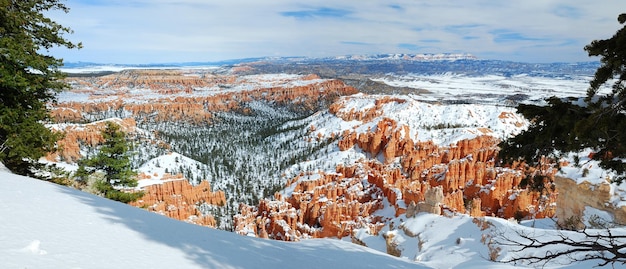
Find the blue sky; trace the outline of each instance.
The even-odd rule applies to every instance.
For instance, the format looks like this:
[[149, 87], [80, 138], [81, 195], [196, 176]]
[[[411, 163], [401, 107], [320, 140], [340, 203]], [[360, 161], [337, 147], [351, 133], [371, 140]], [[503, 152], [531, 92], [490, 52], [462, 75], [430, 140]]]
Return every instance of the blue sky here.
[[506, 1], [469, 0], [459, 1], [444, 0], [434, 1], [406, 0], [390, 1], [322, 0], [316, 1], [282, 0], [263, 1], [253, 0], [208, 1], [204, 0], [68, 0], [64, 3], [71, 9], [69, 14], [57, 12], [49, 14], [54, 20], [73, 29], [75, 34], [65, 36], [71, 40], [83, 42], [84, 48], [80, 50], [52, 50], [52, 54], [69, 62], [84, 61], [89, 62], [134, 64], [224, 60], [241, 58], [275, 56], [300, 56], [319, 57], [360, 54], [397, 53], [470, 53], [482, 59], [495, 59], [528, 62], [571, 62], [597, 60], [589, 57], [582, 48], [592, 40], [611, 37], [621, 26], [617, 21], [618, 14], [626, 11], [626, 0], [540, 0]]

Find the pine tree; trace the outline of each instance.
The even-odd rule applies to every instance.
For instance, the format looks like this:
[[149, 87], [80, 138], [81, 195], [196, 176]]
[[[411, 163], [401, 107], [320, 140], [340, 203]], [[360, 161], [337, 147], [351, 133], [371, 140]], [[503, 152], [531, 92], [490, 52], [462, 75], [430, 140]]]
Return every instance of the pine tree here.
[[[554, 97], [548, 98], [548, 106], [524, 105], [519, 105], [517, 111], [532, 121], [530, 128], [515, 137], [501, 143], [500, 158], [506, 162], [510, 162], [520, 158], [531, 164], [536, 164], [541, 156], [549, 157], [556, 151], [565, 152], [578, 151], [585, 148], [592, 148], [595, 152], [593, 159], [600, 161], [600, 166], [606, 169], [611, 169], [617, 173], [616, 181], [622, 181], [626, 176], [626, 164], [622, 159], [626, 158], [626, 92], [624, 84], [626, 80], [626, 25], [612, 37], [604, 40], [594, 40], [584, 48], [590, 56], [601, 56], [601, 65], [597, 70], [588, 90], [582, 106], [574, 103], [574, 99], [561, 99]], [[612, 86], [612, 91], [606, 95], [599, 94], [600, 87], [614, 78], [616, 79]], [[622, 24], [626, 23], [626, 13], [618, 15], [618, 22]]]
[[[587, 92], [586, 100], [592, 111], [590, 116], [583, 119], [576, 125], [575, 133], [585, 139], [585, 144], [598, 150], [594, 158], [600, 161], [603, 166], [614, 170], [621, 175], [618, 179], [620, 181], [626, 178], [626, 165], [621, 159], [626, 158], [626, 54], [626, 12], [618, 15], [618, 22], [625, 25], [615, 33], [611, 38], [603, 40], [595, 40], [585, 47], [589, 56], [601, 56], [601, 65], [597, 70]], [[611, 79], [615, 79], [612, 85], [612, 91], [605, 95], [599, 95], [598, 91], [601, 85], [606, 84]]]
[[[588, 53], [589, 56], [601, 56], [601, 65], [597, 70], [587, 92], [587, 101], [595, 105], [605, 105], [609, 108], [616, 111], [623, 111], [626, 105], [626, 95], [624, 82], [626, 81], [626, 25], [615, 33], [613, 37], [603, 40], [594, 40], [584, 48]], [[600, 86], [613, 78], [618, 78], [612, 85], [613, 91], [605, 96], [596, 96]], [[622, 24], [626, 23], [626, 13], [623, 13], [618, 16], [618, 22]], [[600, 97], [597, 101], [592, 100], [595, 97]]]
[[105, 175], [105, 180], [98, 182], [96, 188], [107, 198], [127, 203], [135, 200], [142, 196], [142, 193], [129, 193], [121, 191], [118, 189], [137, 187], [136, 172], [131, 169], [130, 143], [125, 139], [125, 133], [120, 130], [120, 126], [108, 121], [106, 127], [102, 132], [105, 141], [99, 150], [98, 154], [91, 158], [81, 161], [79, 168], [76, 174], [77, 177], [83, 177], [96, 171], [102, 171]]
[[71, 33], [70, 29], [62, 26], [46, 17], [43, 13], [51, 10], [70, 11], [57, 0], [0, 0], [0, 161], [15, 173], [27, 175], [31, 173], [30, 169], [37, 159], [54, 149], [54, 143], [60, 136], [52, 132], [41, 123], [49, 120], [49, 114], [45, 104], [54, 100], [56, 92], [64, 89], [67, 85], [60, 80], [64, 77], [57, 67], [62, 66], [62, 61], [47, 54], [52, 47], [76, 48], [82, 46], [64, 39], [63, 35]]

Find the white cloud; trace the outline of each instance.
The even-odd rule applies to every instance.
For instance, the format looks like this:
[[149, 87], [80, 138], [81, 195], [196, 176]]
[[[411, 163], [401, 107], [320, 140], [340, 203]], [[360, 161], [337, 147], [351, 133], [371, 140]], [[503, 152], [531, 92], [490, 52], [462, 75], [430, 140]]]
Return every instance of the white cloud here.
[[219, 3], [187, 0], [84, 1], [69, 0], [65, 4], [72, 9], [69, 14], [53, 14], [54, 19], [76, 31], [70, 38], [84, 43], [85, 47], [82, 51], [58, 51], [66, 61], [121, 62], [132, 63], [187, 61], [205, 61], [264, 56], [329, 56], [347, 54], [408, 52], [466, 52], [485, 58], [525, 61], [589, 61], [582, 47], [592, 40], [610, 37], [620, 27], [616, 19], [619, 12], [626, 12], [626, 3], [622, 0], [607, 0], [600, 4], [587, 1], [546, 1], [540, 0], [511, 2], [470, 0], [461, 2], [457, 1], [326, 1], [248, 1], [238, 0]]

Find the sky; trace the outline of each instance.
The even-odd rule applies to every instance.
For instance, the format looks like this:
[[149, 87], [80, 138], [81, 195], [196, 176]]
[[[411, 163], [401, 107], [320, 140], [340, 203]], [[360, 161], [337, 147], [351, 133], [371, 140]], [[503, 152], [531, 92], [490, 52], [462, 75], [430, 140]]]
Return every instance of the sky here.
[[621, 26], [617, 21], [618, 14], [626, 11], [626, 0], [591, 1], [587, 0], [546, 0], [500, 1], [475, 0], [455, 1], [448, 0], [434, 1], [412, 0], [381, 1], [333, 0], [304, 1], [300, 0], [275, 0], [269, 1], [247, 0], [214, 1], [196, 0], [66, 0], [65, 5], [70, 8], [70, 13], [50, 12], [49, 16], [54, 20], [72, 29], [74, 33], [65, 37], [71, 40], [83, 43], [84, 48], [79, 50], [54, 49], [49, 53], [68, 62], [86, 62], [135, 64], [214, 61], [258, 57], [293, 56], [318, 57], [388, 53], [469, 53], [481, 59], [492, 59], [528, 62], [566, 62], [595, 61], [599, 58], [589, 58], [583, 47], [593, 40], [610, 38]]

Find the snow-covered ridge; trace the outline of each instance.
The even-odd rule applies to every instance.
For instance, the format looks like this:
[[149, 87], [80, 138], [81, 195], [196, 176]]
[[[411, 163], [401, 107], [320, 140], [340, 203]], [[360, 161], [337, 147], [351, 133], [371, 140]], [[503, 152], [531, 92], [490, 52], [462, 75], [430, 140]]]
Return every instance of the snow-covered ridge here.
[[[123, 204], [61, 186], [0, 171], [3, 186], [0, 190], [0, 214], [4, 217], [0, 225], [3, 234], [0, 246], [0, 267], [7, 268], [258, 268], [370, 268], [530, 268], [531, 266], [496, 263], [489, 261], [488, 240], [500, 231], [517, 240], [516, 231], [523, 231], [530, 235], [554, 238], [560, 235], [577, 238], [581, 235], [574, 232], [554, 230], [551, 220], [522, 223], [537, 228], [525, 227], [497, 218], [474, 219], [464, 215], [446, 216], [423, 214], [408, 219], [403, 215], [393, 220], [399, 228], [391, 231], [386, 226], [383, 231], [387, 236], [393, 235], [392, 241], [405, 255], [401, 258], [396, 258], [373, 249], [386, 249], [385, 242], [363, 231], [356, 232], [354, 237], [370, 247], [363, 247], [353, 243], [334, 239], [319, 239], [296, 242], [283, 242], [240, 236], [233, 233], [211, 229], [174, 220]], [[547, 264], [548, 268], [590, 268], [599, 263], [594, 260], [570, 264], [565, 258]], [[506, 259], [515, 255], [512, 247], [493, 245], [500, 248], [497, 259]], [[540, 254], [548, 250], [554, 251], [565, 248], [556, 246], [535, 252], [525, 251], [516, 255]], [[613, 230], [615, 234], [623, 234], [623, 230]], [[486, 224], [489, 229], [481, 229]]]
[[[408, 126], [411, 137], [414, 141], [432, 141], [438, 145], [446, 146], [464, 139], [470, 139], [480, 135], [489, 135], [504, 139], [516, 134], [528, 127], [528, 120], [516, 113], [514, 108], [505, 106], [470, 104], [439, 104], [420, 101], [421, 96], [415, 95], [402, 95], [392, 96], [393, 100], [378, 106], [376, 104], [390, 96], [356, 94], [351, 96], [343, 97], [334, 104], [341, 106], [337, 116], [330, 114], [314, 119], [310, 124], [316, 128], [315, 134], [319, 134], [327, 136], [341, 133], [345, 130], [353, 130], [359, 133], [363, 133], [374, 129], [380, 119], [387, 118], [397, 121], [400, 126]], [[343, 114], [375, 113], [376, 117], [369, 120], [353, 120], [347, 121], [341, 118]], [[370, 110], [376, 110], [376, 112], [367, 112]]]
[[[503, 105], [514, 106], [519, 103], [545, 104], [545, 99], [552, 96], [561, 97], [585, 97], [591, 76], [540, 77], [536, 76], [522, 75], [508, 76], [493, 74], [481, 76], [473, 76], [448, 73], [449, 74], [431, 75], [412, 74], [406, 75], [388, 75], [384, 77], [372, 78], [373, 81], [381, 82], [394, 87], [406, 87], [421, 90], [417, 99], [427, 101], [453, 103], [469, 103]], [[600, 91], [605, 92], [610, 91], [610, 87], [605, 87]]]
[[[196, 169], [196, 167], [204, 167], [205, 165], [195, 160], [174, 152], [170, 152], [170, 153], [163, 155], [157, 157], [149, 160], [140, 166], [137, 170], [139, 173], [143, 173], [143, 178], [138, 181], [138, 188], [142, 188], [150, 185], [161, 184], [168, 181], [185, 179], [191, 181], [191, 179], [172, 177], [171, 176], [183, 172], [178, 170], [180, 166], [186, 169], [193, 169], [193, 174], [201, 174], [200, 169]], [[198, 182], [191, 182], [194, 184], [198, 184]], [[210, 178], [205, 178], [205, 180], [210, 180]]]

